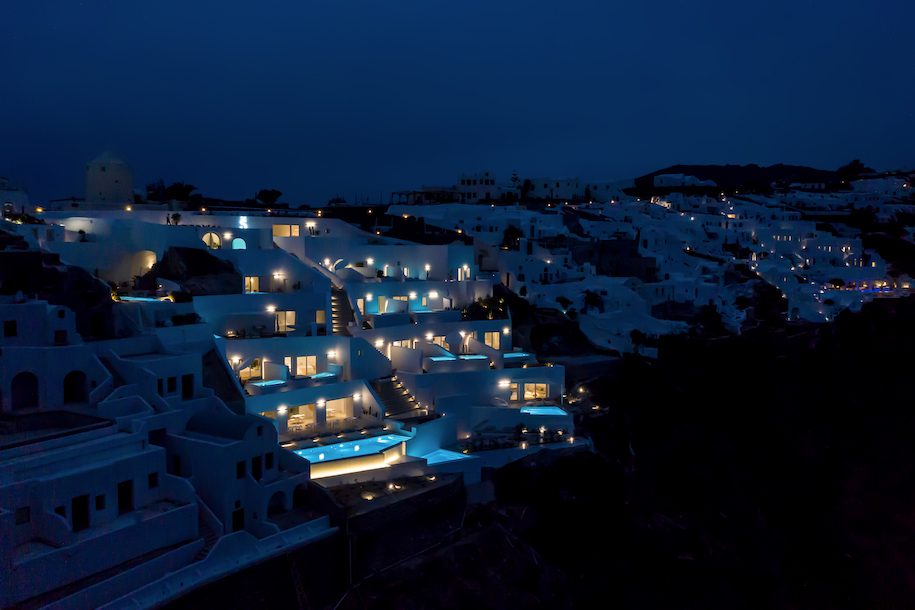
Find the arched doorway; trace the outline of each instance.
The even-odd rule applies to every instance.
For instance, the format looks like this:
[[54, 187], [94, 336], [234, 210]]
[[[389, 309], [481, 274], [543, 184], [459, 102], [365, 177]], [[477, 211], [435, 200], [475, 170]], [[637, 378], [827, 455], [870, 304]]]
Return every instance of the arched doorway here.
[[307, 498], [306, 493], [305, 486], [300, 484], [295, 487], [293, 494], [293, 509], [305, 506], [307, 502]]
[[86, 402], [86, 376], [84, 372], [75, 369], [65, 376], [63, 383], [64, 387], [64, 404], [71, 403]]
[[246, 243], [244, 239], [239, 237], [240, 238], [234, 238], [232, 242], [232, 249], [246, 249]]
[[271, 496], [268, 502], [267, 511], [268, 518], [276, 515], [285, 512], [286, 499], [286, 495], [283, 491], [278, 491]]
[[208, 249], [219, 249], [221, 245], [221, 240], [219, 235], [215, 232], [211, 232], [204, 235], [203, 240], [206, 245]]
[[12, 379], [11, 386], [11, 405], [14, 410], [34, 407], [38, 406], [39, 391], [38, 390], [39, 385], [37, 376], [30, 372], [21, 372]]

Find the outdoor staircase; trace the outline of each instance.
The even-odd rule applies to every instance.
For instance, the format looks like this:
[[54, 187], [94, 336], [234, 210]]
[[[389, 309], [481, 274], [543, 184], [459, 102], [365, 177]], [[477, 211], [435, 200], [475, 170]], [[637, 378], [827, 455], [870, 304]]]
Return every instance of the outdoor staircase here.
[[384, 378], [370, 383], [377, 396], [384, 408], [384, 417], [409, 417], [417, 415], [421, 409], [415, 398], [404, 388], [400, 381], [392, 378]]
[[348, 326], [349, 322], [354, 321], [354, 314], [347, 295], [344, 289], [332, 287], [332, 327], [334, 335], [351, 336]]
[[204, 538], [204, 545], [194, 558], [194, 562], [203, 560], [205, 558], [216, 543], [219, 537], [206, 523], [198, 511], [198, 534]]

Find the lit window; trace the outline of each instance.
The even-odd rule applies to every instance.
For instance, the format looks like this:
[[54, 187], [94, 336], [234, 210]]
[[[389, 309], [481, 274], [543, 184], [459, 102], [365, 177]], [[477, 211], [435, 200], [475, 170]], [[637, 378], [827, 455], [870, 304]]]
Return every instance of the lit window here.
[[490, 332], [486, 332], [484, 336], [484, 341], [486, 345], [496, 350], [500, 350], [500, 345], [501, 335], [499, 331], [494, 331]]
[[317, 373], [316, 368], [317, 356], [300, 356], [296, 358], [296, 376], [302, 376], [313, 375]]
[[526, 383], [524, 386], [524, 400], [546, 399], [548, 391], [548, 384], [542, 383]]

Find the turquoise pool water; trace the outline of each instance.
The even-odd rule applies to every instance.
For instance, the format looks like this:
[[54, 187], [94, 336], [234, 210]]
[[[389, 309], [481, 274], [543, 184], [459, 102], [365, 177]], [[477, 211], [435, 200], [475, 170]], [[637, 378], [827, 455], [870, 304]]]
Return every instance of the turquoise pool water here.
[[328, 372], [327, 372], [324, 372], [315, 374], [307, 376], [313, 379], [318, 379], [332, 377], [336, 374]]
[[475, 459], [475, 457], [467, 454], [450, 451], [443, 449], [439, 449], [424, 456], [428, 465], [432, 465], [440, 463], [469, 459]]
[[455, 360], [457, 359], [453, 356], [434, 356], [430, 357], [431, 362], [432, 361], [450, 361]]
[[252, 385], [263, 387], [282, 385], [286, 382], [282, 380], [267, 380], [265, 381], [252, 382]]
[[488, 356], [482, 355], [463, 355], [459, 357], [464, 360], [473, 360], [488, 359]]
[[514, 358], [526, 358], [531, 357], [531, 353], [519, 352], [507, 352], [503, 354], [503, 358], [509, 359]]
[[558, 407], [552, 406], [545, 406], [541, 407], [524, 407], [519, 411], [523, 414], [539, 416], [564, 416], [568, 415], [565, 411]]
[[412, 437], [394, 434], [343, 442], [332, 445], [311, 448], [295, 451], [295, 453], [313, 463], [337, 460], [379, 453], [383, 450], [396, 444], [410, 439]]

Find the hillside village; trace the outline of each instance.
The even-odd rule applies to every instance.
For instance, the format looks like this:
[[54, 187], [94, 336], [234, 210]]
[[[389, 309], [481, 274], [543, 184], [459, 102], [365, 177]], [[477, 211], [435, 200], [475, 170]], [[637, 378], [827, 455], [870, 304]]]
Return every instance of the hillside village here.
[[516, 176], [500, 182], [492, 171], [458, 175], [456, 185], [393, 193], [390, 203], [292, 208], [275, 195], [268, 204], [195, 199], [185, 190], [134, 192], [131, 166], [107, 152], [86, 165], [86, 197], [36, 203], [8, 179], [0, 179], [0, 319], [0, 541], [0, 606], [143, 608], [169, 603], [232, 574], [284, 557], [294, 575], [349, 584], [416, 551], [442, 524], [417, 525], [416, 540], [393, 552], [363, 544], [411, 517], [492, 499], [491, 471], [544, 450], [589, 451], [592, 441], [576, 432], [585, 381], [603, 375], [625, 356], [659, 359], [663, 338], [736, 336], [769, 323], [826, 322], [875, 300], [906, 296], [913, 288], [907, 248], [915, 246], [915, 172], [784, 172], [748, 191], [700, 168], [675, 168], [633, 181], [593, 182]]

